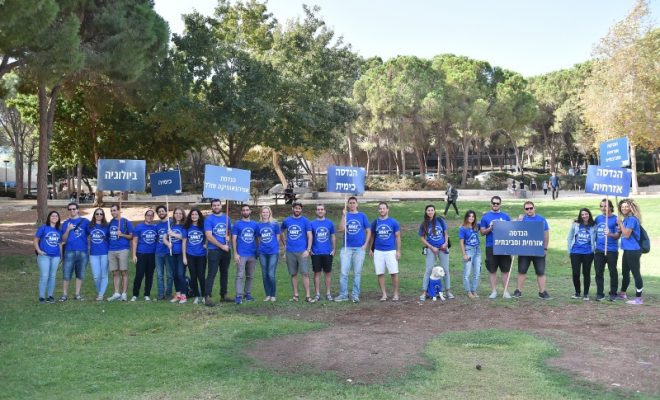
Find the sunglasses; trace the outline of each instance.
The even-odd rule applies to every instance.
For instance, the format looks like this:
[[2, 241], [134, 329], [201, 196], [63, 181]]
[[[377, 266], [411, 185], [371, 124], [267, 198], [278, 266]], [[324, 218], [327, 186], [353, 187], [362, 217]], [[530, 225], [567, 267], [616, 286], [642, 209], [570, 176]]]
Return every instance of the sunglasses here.
[[97, 212], [93, 215], [97, 215], [102, 216], [105, 214], [101, 212]]
[[535, 208], [533, 207], [525, 207], [525, 210], [532, 210]]
[[495, 205], [499, 205], [502, 203], [497, 202], [493, 202], [490, 204]]
[[69, 211], [75, 211], [78, 209], [76, 208], [68, 208]]

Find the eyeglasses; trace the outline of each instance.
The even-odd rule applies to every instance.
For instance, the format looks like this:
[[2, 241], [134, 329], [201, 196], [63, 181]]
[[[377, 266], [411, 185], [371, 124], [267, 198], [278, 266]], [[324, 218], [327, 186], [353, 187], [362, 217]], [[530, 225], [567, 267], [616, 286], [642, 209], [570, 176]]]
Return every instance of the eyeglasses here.
[[496, 202], [491, 202], [492, 205], [496, 205], [498, 206], [502, 203]]
[[93, 215], [102, 216], [105, 215], [103, 214], [105, 213], [98, 212]]
[[525, 207], [525, 210], [532, 210], [535, 208], [533, 207]]
[[78, 209], [76, 208], [68, 208], [69, 211], [75, 211]]

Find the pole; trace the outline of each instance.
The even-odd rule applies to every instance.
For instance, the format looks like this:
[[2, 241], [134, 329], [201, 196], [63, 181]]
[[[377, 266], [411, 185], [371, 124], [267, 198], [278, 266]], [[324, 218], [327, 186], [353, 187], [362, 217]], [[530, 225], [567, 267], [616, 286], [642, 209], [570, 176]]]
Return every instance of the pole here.
[[347, 197], [345, 194], [344, 199], [344, 210], [346, 211], [344, 225], [345, 223], [344, 230], [344, 248], [348, 247], [347, 246], [347, 234], [348, 236], [347, 227], [348, 226], [347, 219]]
[[508, 289], [508, 287], [513, 268], [513, 264], [515, 260], [516, 255], [515, 254], [512, 258], [511, 264], [511, 268], [507, 277], [507, 280], [504, 287], [504, 292], [506, 293]]
[[[610, 212], [609, 205], [609, 195], [606, 195], [606, 203], [605, 208], [606, 206], [605, 215], [605, 225], [604, 230], [609, 230], [609, 216]], [[606, 257], [607, 255], [608, 239], [609, 233], [605, 235], [604, 254]]]
[[[169, 212], [169, 204], [168, 195], [166, 195], [166, 209], [167, 215], [168, 235], [168, 240], [171, 244], [171, 238], [169, 234], [170, 230], [171, 230]], [[169, 250], [170, 256], [174, 255], [172, 253], [172, 249], [171, 246]]]

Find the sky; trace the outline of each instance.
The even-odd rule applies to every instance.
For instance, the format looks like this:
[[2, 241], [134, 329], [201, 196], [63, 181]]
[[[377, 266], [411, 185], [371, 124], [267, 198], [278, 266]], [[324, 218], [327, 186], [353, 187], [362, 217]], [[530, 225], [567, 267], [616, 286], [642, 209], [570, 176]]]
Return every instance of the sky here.
[[[437, 54], [452, 53], [486, 61], [493, 65], [516, 71], [527, 77], [567, 68], [591, 58], [592, 46], [608, 32], [609, 27], [623, 19], [634, 4], [635, 0], [434, 0], [381, 0], [377, 1], [357, 0], [268, 0], [268, 9], [279, 22], [303, 16], [302, 4], [321, 6], [320, 17], [362, 57], [379, 56], [385, 60], [400, 55], [413, 55], [429, 59]], [[181, 15], [195, 10], [206, 15], [212, 15], [217, 0], [156, 0], [156, 11], [168, 21], [171, 32], [181, 34], [184, 28]], [[660, 0], [651, 0], [652, 15], [657, 23]]]

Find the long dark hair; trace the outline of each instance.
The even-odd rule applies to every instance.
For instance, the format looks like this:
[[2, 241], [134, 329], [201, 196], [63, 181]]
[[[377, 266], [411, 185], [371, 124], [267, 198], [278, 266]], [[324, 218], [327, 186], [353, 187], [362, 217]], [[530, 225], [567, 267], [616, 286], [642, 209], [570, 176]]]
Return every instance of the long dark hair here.
[[101, 223], [102, 226], [107, 226], [108, 224], [105, 214], [104, 210], [102, 208], [98, 208], [93, 212], [91, 221], [93, 225], [97, 224], [96, 221], [95, 214], [99, 211], [101, 211], [103, 213], [103, 217]]
[[[468, 210], [465, 215], [464, 218], [463, 222], [463, 226], [468, 226], [469, 224], [473, 230], [477, 230], [477, 219], [476, 212], [472, 210]], [[468, 220], [470, 215], [474, 215], [474, 221], [470, 224]]]
[[[431, 227], [431, 232], [434, 236], [436, 233], [436, 222], [438, 219], [442, 219], [442, 217], [437, 216], [436, 210], [434, 205], [429, 204], [425, 207], [424, 216], [424, 220], [422, 224], [423, 236], [425, 237], [427, 236], [429, 227]], [[427, 213], [426, 213], [429, 208], [434, 208], [434, 214], [432, 218], [428, 217]]]
[[583, 221], [581, 216], [582, 212], [586, 212], [589, 214], [589, 218], [586, 225], [590, 227], [594, 225], [595, 223], [592, 214], [589, 209], [585, 207], [586, 208], [581, 208], [579, 212], [577, 217], [574, 222], [579, 223], [577, 224], [583, 225]]
[[201, 227], [205, 226], [204, 225], [204, 217], [200, 210], [196, 208], [192, 208], [188, 213], [184, 226], [185, 229], [189, 229], [192, 225], [193, 227], [193, 222], [191, 217], [194, 211], [198, 214], [199, 218], [199, 219], [196, 225], [196, 226]]
[[54, 210], [50, 212], [49, 212], [47, 216], [46, 222], [43, 224], [50, 227], [51, 225], [50, 219], [51, 215], [55, 214], [58, 216], [58, 220], [55, 225], [55, 229], [60, 230], [61, 218], [59, 212], [58, 212]]

